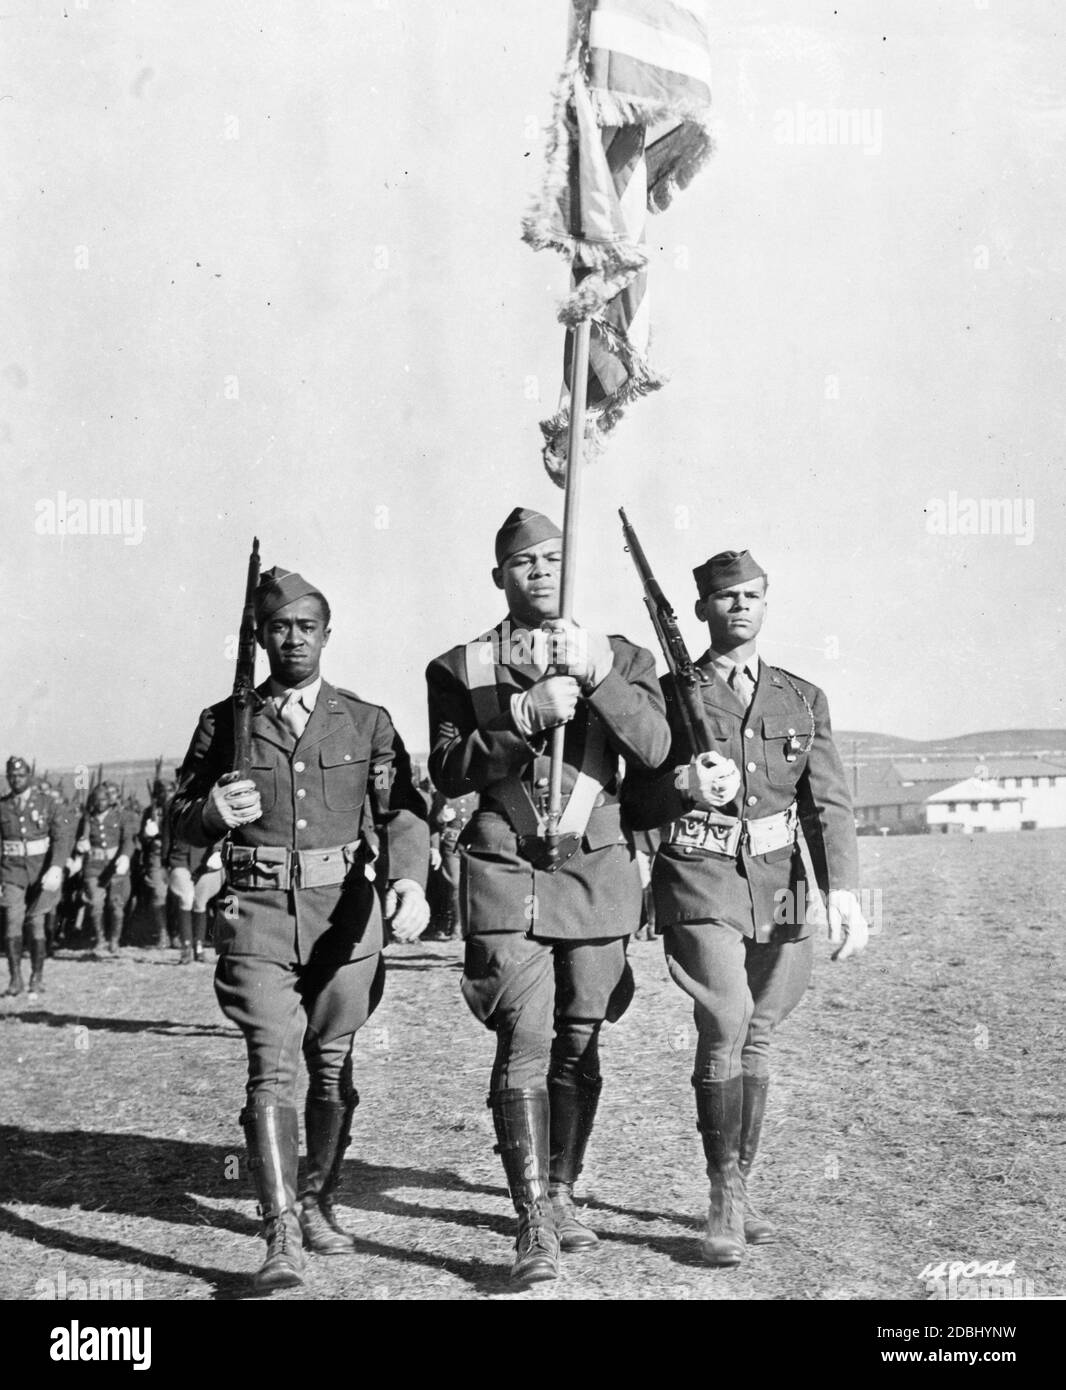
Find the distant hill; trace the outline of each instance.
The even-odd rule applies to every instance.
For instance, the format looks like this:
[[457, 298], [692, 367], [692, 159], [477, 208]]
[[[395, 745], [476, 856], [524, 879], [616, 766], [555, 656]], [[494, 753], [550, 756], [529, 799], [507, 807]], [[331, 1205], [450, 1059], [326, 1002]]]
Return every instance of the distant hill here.
[[862, 731], [834, 730], [834, 739], [845, 761], [863, 762], [904, 757], [910, 759], [1006, 756], [1066, 758], [1066, 729], [1021, 729], [987, 731], [928, 741], [907, 739], [892, 735]]
[[[1066, 764], [1066, 729], [1021, 729], [988, 731], [935, 740], [921, 741], [878, 732], [834, 730], [834, 740], [847, 767], [864, 767], [894, 761], [937, 760], [950, 758], [1041, 757]], [[125, 779], [128, 790], [144, 800], [147, 796], [146, 783], [154, 774], [155, 758], [121, 759], [104, 763], [105, 776], [120, 783]], [[54, 780], [62, 775], [68, 794], [72, 788], [74, 767], [47, 768]], [[172, 780], [183, 755], [164, 758], [164, 776]], [[425, 771], [428, 753], [409, 749], [419, 774]], [[39, 765], [42, 775], [46, 769]]]
[[[148, 785], [154, 776], [155, 757], [145, 759], [119, 759], [103, 763], [104, 778], [125, 786], [126, 795], [132, 794], [145, 803], [148, 799]], [[75, 778], [80, 774], [84, 781], [86, 766], [53, 766], [46, 768], [38, 763], [38, 774], [42, 776], [47, 773], [53, 784], [61, 783], [68, 797], [76, 789]], [[162, 771], [165, 779], [173, 780], [184, 755], [173, 757], [164, 757]], [[95, 778], [99, 764], [94, 762], [87, 769], [90, 778]]]

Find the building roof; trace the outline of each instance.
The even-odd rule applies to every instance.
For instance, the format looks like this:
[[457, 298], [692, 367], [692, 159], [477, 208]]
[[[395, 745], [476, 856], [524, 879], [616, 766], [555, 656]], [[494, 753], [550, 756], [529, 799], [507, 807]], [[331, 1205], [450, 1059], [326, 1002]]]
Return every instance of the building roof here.
[[1000, 779], [1010, 777], [1066, 776], [1066, 766], [1031, 757], [976, 759], [972, 758], [932, 759], [921, 761], [896, 761], [891, 764], [892, 774], [902, 782], [959, 781], [972, 778]]
[[853, 799], [855, 810], [862, 810], [873, 807], [882, 808], [911, 805], [918, 807], [924, 804], [933, 792], [938, 791], [951, 785], [948, 779], [933, 783], [924, 782], [904, 786], [889, 780], [883, 780], [878, 782], [860, 783], [859, 793]]
[[923, 798], [930, 802], [937, 803], [963, 801], [969, 802], [978, 801], [999, 803], [1010, 802], [1024, 802], [1027, 798], [1023, 792], [1001, 789], [987, 779], [973, 777], [942, 789]]

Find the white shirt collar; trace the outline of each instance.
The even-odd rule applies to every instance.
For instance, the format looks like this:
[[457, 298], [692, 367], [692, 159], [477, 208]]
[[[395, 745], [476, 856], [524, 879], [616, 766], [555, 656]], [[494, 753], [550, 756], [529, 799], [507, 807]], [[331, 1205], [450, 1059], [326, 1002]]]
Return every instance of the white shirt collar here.
[[269, 685], [271, 697], [275, 699], [279, 710], [291, 692], [299, 695], [299, 701], [308, 713], [313, 712], [318, 698], [322, 683], [321, 675], [308, 685], [294, 692], [293, 688], [285, 687], [271, 675]]

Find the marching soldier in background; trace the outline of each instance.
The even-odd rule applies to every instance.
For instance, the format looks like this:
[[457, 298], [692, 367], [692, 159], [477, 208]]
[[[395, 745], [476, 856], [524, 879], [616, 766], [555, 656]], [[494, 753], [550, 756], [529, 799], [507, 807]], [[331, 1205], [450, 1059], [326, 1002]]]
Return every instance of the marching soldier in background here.
[[808, 986], [812, 960], [811, 927], [823, 919], [816, 889], [809, 890], [815, 913], [806, 912], [808, 891], [797, 830], [801, 825], [819, 889], [827, 894], [830, 937], [843, 943], [833, 959], [843, 959], [864, 949], [868, 930], [858, 902], [857, 842], [847, 779], [833, 742], [826, 696], [814, 685], [760, 660], [755, 645], [765, 615], [767, 576], [747, 551], [718, 554], [694, 571], [699, 593], [695, 616], [708, 624], [712, 647], [696, 664], [703, 676], [702, 700], [715, 745], [691, 758], [680, 701], [670, 674], [662, 682], [674, 740], [670, 755], [654, 776], [637, 769], [625, 784], [625, 803], [635, 826], [664, 828], [652, 875], [657, 930], [662, 933], [670, 976], [693, 999], [698, 1040], [692, 1081], [712, 1196], [700, 1252], [712, 1266], [739, 1264], [747, 1244], [769, 1243], [775, 1235], [748, 1200], [746, 1184], [758, 1147], [769, 1083], [769, 1050], [773, 1030], [797, 1006]]
[[94, 950], [102, 949], [105, 931], [110, 954], [117, 954], [123, 932], [125, 911], [131, 892], [131, 860], [136, 846], [137, 822], [133, 814], [119, 803], [119, 788], [112, 782], [98, 783], [89, 791], [86, 808], [77, 827], [76, 852], [83, 857], [82, 870], [86, 901], [86, 929], [91, 931]]
[[202, 962], [209, 906], [221, 890], [223, 881], [222, 845], [213, 843], [203, 847], [194, 846], [172, 836], [168, 856], [169, 890], [175, 901], [180, 944], [179, 965]]
[[[43, 915], [47, 957], [53, 957], [59, 925], [59, 913], [62, 891], [61, 887], [59, 896], [53, 905]], [[67, 813], [64, 801], [60, 790], [54, 786], [47, 777], [35, 778], [35, 786], [54, 804], [57, 815], [66, 817]]]
[[435, 791], [430, 816], [431, 844], [431, 901], [434, 911], [434, 934], [443, 939], [455, 939], [461, 937], [459, 896], [460, 882], [459, 838], [477, 809], [478, 799], [473, 793], [449, 800]]
[[[601, 1085], [597, 1038], [604, 1020], [620, 1018], [632, 996], [632, 978], [626, 960], [627, 938], [638, 926], [641, 898], [639, 875], [620, 819], [617, 764], [655, 768], [668, 753], [669, 736], [651, 654], [620, 637], [586, 631], [559, 619], [560, 528], [540, 513], [515, 509], [496, 535], [493, 581], [506, 597], [509, 617], [495, 629], [434, 659], [427, 669], [433, 783], [449, 799], [479, 792], [480, 806], [462, 835], [465, 962], [462, 991], [474, 1015], [497, 1035], [489, 1098], [503, 1163], [519, 1222], [512, 1278], [521, 1283], [557, 1277], [559, 1251], [594, 1246], [597, 1236], [579, 1220], [571, 1195], [594, 1123]], [[554, 872], [546, 868], [543, 833], [548, 775], [547, 732], [566, 724], [561, 862]]]
[[139, 837], [143, 891], [150, 899], [156, 947], [164, 950], [170, 942], [168, 915], [168, 875], [167, 868], [170, 852], [168, 817], [168, 802], [171, 790], [163, 779], [157, 776], [152, 783], [150, 804], [146, 807], [141, 819]]
[[70, 850], [70, 823], [58, 800], [32, 785], [31, 767], [22, 757], [10, 756], [5, 767], [10, 791], [0, 799], [0, 908], [3, 918], [3, 933], [10, 976], [7, 996], [18, 996], [24, 992], [21, 968], [24, 932], [28, 934], [31, 959], [30, 995], [42, 992], [46, 953], [45, 916], [59, 901], [63, 878], [63, 869]]
[[[408, 754], [386, 711], [326, 682], [320, 674], [321, 653], [330, 636], [330, 609], [323, 595], [299, 575], [277, 568], [264, 574], [255, 595], [256, 636], [269, 658], [271, 676], [258, 690], [258, 710], [253, 717], [250, 777], [234, 774], [234, 703], [228, 698], [203, 712], [181, 771], [172, 809], [173, 836], [199, 847], [225, 837], [226, 888], [216, 925], [216, 993], [222, 1010], [244, 1033], [248, 1055], [247, 1101], [241, 1116], [263, 1221], [268, 1255], [255, 1280], [260, 1291], [302, 1283], [302, 1241], [317, 1254], [350, 1254], [355, 1246], [334, 1217], [332, 1203], [358, 1097], [352, 1078], [352, 1041], [381, 999], [384, 980], [382, 909], [373, 881], [377, 873], [395, 940], [413, 941], [429, 922], [424, 890], [429, 848], [425, 806], [413, 784]], [[307, 1165], [302, 1186], [297, 1181], [299, 1126], [296, 1099], [301, 1047], [309, 1075], [306, 1112]]]

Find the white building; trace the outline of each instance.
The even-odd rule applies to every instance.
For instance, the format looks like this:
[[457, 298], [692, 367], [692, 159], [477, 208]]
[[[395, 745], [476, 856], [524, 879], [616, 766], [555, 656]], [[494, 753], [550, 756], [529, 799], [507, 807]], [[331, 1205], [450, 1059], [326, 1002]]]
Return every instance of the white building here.
[[1020, 830], [1026, 817], [1026, 795], [1021, 791], [1010, 791], [1000, 788], [990, 778], [973, 777], [933, 793], [925, 801], [926, 824], [930, 833], [966, 833]]
[[[992, 757], [980, 760], [940, 759], [894, 762], [892, 772], [901, 786], [920, 790], [923, 783], [936, 782], [941, 784], [932, 789], [933, 795], [948, 802], [989, 799], [948, 795], [962, 781], [977, 780], [998, 791], [1016, 793], [1022, 796], [1021, 829], [1066, 826], [1066, 767], [1037, 757]], [[989, 816], [1012, 813], [986, 812]], [[945, 779], [951, 784], [943, 787]]]

